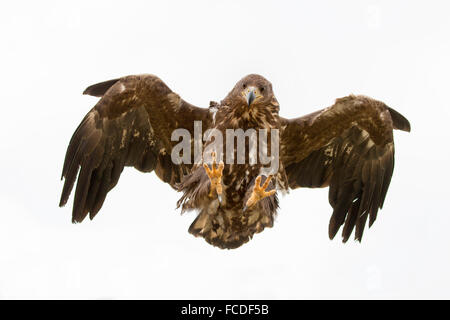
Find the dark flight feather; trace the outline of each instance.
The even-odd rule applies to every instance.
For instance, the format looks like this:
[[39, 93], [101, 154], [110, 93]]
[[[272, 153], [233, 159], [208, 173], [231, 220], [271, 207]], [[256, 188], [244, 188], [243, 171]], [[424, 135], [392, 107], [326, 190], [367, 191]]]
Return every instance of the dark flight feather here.
[[92, 85], [86, 88], [83, 93], [85, 95], [89, 95], [98, 97], [102, 97], [110, 87], [111, 87], [117, 82], [121, 79], [119, 77], [118, 79], [114, 79]]
[[389, 107], [388, 108], [389, 112], [393, 122], [394, 128], [395, 129], [401, 130], [403, 131], [410, 132], [411, 129], [409, 121], [402, 115], [400, 113], [393, 109]]

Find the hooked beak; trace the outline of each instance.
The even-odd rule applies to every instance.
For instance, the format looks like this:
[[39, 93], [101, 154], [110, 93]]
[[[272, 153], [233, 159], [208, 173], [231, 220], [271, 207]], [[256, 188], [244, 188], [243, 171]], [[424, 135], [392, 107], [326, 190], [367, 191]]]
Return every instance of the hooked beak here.
[[256, 89], [253, 87], [249, 87], [245, 95], [248, 107], [249, 106], [250, 106], [252, 102], [256, 99]]

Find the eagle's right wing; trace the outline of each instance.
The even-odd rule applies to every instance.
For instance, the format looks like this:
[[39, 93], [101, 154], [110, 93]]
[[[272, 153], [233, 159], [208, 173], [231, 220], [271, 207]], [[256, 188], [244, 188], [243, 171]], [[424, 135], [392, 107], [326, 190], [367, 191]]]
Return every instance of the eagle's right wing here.
[[178, 128], [187, 129], [193, 136], [194, 120], [202, 121], [203, 129], [209, 125], [209, 110], [190, 105], [169, 89], [158, 77], [152, 75], [126, 76], [125, 77], [100, 83], [87, 88], [84, 93], [102, 97], [94, 107], [85, 117], [73, 135], [67, 150], [62, 175], [65, 180], [60, 202], [60, 206], [65, 206], [78, 175], [73, 207], [72, 222], [81, 222], [89, 213], [91, 219], [96, 215], [102, 206], [107, 194], [117, 183], [124, 166], [133, 166], [142, 172], [150, 172], [154, 170], [159, 178], [174, 187], [190, 169], [190, 164], [174, 164], [171, 160], [172, 147], [176, 142], [171, 142], [171, 133]]

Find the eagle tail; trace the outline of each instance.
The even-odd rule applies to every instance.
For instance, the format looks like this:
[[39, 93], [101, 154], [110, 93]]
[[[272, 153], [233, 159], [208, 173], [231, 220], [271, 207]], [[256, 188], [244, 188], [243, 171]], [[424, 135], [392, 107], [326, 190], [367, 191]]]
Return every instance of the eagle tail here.
[[224, 249], [235, 249], [246, 243], [252, 238], [255, 233], [260, 233], [267, 227], [272, 227], [274, 219], [272, 213], [268, 213], [261, 210], [256, 210], [252, 211], [250, 216], [242, 216], [242, 212], [237, 212], [231, 216], [227, 215], [224, 211], [219, 208], [214, 212], [206, 209], [202, 209], [197, 217], [190, 226], [189, 233], [197, 237], [202, 237], [211, 245]]

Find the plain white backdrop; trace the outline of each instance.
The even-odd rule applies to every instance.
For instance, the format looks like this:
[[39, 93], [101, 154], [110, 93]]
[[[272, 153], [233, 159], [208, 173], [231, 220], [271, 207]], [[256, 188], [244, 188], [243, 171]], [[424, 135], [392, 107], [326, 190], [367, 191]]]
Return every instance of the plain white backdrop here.
[[[370, 1], [72, 1], [15, 1], [2, 4], [0, 12], [0, 99], [1, 103], [0, 216], [0, 298], [274, 298], [450, 298], [450, 214], [448, 206], [449, 119], [450, 27], [448, 16], [450, 6], [447, 1]], [[62, 185], [60, 175], [68, 142], [82, 118], [96, 102], [97, 98], [80, 95], [87, 85], [121, 76], [141, 73], [155, 73], [186, 101], [206, 108], [211, 100], [220, 101], [239, 79], [249, 73], [260, 73], [272, 83], [284, 117], [296, 117], [330, 105], [337, 98], [351, 93], [368, 95], [383, 101], [405, 115], [413, 125], [411, 134], [395, 131], [396, 167], [385, 205], [373, 227], [365, 231], [362, 244], [351, 241], [344, 245], [338, 238], [330, 242], [327, 233], [331, 213], [327, 189], [295, 190], [283, 198], [274, 228], [267, 229], [238, 250], [220, 250], [188, 234], [187, 229], [195, 217], [194, 212], [181, 216], [174, 207], [179, 195], [155, 176], [126, 167], [117, 186], [109, 194], [101, 211], [94, 220], [75, 225], [71, 224], [72, 197], [64, 209], [57, 208]]]

